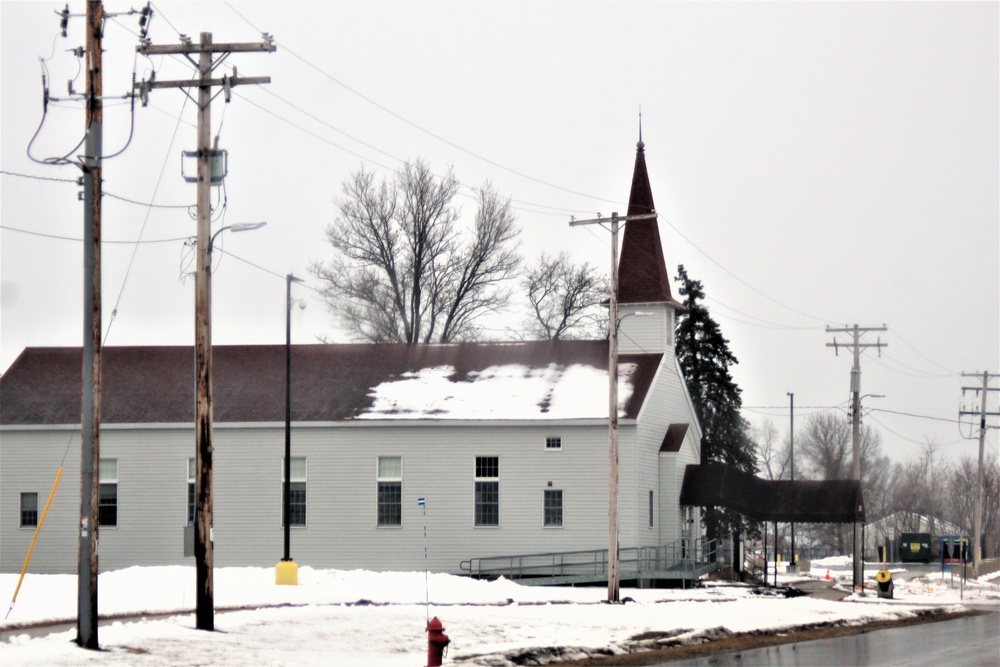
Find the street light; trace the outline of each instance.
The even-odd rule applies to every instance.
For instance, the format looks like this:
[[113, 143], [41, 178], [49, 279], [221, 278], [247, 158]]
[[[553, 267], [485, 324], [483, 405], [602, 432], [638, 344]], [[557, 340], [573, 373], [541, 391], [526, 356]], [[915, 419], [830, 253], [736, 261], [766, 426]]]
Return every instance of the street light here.
[[224, 231], [229, 230], [235, 233], [239, 232], [255, 230], [266, 226], [267, 222], [252, 222], [250, 223], [235, 223], [229, 226], [225, 226], [221, 228], [214, 234], [212, 236], [209, 243], [209, 253], [211, 253], [214, 247], [214, 240]]
[[195, 317], [196, 321], [195, 352], [196, 389], [195, 404], [196, 470], [196, 502], [194, 544], [196, 567], [196, 628], [206, 630], [214, 630], [214, 559], [212, 534], [213, 522], [213, 437], [212, 386], [211, 292], [211, 255], [215, 239], [227, 228], [235, 232], [254, 230], [264, 226], [264, 222], [238, 223], [221, 228], [208, 239], [207, 228], [199, 227], [196, 281]]
[[286, 274], [286, 366], [285, 389], [285, 439], [284, 462], [283, 505], [284, 553], [282, 560], [275, 566], [275, 585], [298, 585], [297, 564], [291, 559], [290, 552], [290, 455], [291, 433], [290, 424], [291, 420], [290, 401], [291, 351], [291, 313], [292, 309], [291, 284], [305, 282], [291, 274]]

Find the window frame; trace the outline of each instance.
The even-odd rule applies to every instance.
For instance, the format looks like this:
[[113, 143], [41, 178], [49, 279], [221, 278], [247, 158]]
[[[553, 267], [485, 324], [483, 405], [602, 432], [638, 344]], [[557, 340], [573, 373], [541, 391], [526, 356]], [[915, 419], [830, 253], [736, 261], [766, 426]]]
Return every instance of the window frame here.
[[654, 510], [655, 506], [654, 501], [654, 490], [650, 489], [648, 492], [648, 511], [649, 515], [648, 520], [648, 528], [653, 530], [654, 526]]
[[562, 451], [562, 436], [546, 436], [545, 441], [545, 451], [549, 451], [553, 452], [558, 451]]
[[[119, 524], [118, 516], [120, 503], [118, 489], [120, 479], [119, 472], [119, 458], [101, 458], [99, 462], [100, 471], [99, 478], [98, 511], [98, 528], [117, 528]], [[104, 516], [111, 513], [111, 509], [103, 510], [113, 507], [114, 523], [105, 522]], [[114, 491], [113, 502], [105, 502], [105, 491]], [[106, 475], [112, 461], [114, 465], [114, 476]]]
[[[21, 492], [19, 502], [19, 528], [30, 528], [35, 529], [38, 525], [39, 518], [38, 503], [38, 492]], [[34, 509], [25, 509], [25, 498], [34, 496]], [[25, 522], [25, 518], [26, 514], [31, 512], [35, 515], [32, 523]]]
[[[402, 498], [403, 464], [401, 455], [389, 455], [385, 456], [376, 456], [376, 528], [402, 529]], [[382, 460], [398, 459], [398, 475], [382, 474]], [[395, 490], [395, 497], [387, 502], [383, 501], [383, 489], [387, 490]], [[390, 512], [383, 512], [383, 508], [393, 510]], [[395, 523], [390, 519], [396, 519]]]
[[[564, 494], [562, 489], [553, 489], [547, 488], [543, 490], [543, 528], [563, 528], [565, 524], [564, 499]], [[550, 522], [550, 510], [556, 510], [556, 505], [550, 505], [549, 497], [558, 497], [558, 503], [557, 507], [558, 515], [558, 523]]]
[[[308, 461], [306, 456], [290, 456], [291, 466], [291, 474], [289, 499], [290, 503], [289, 518], [291, 528], [305, 528], [308, 524]], [[284, 506], [285, 458], [283, 455], [280, 459], [280, 499], [279, 504], [280, 512], [279, 525], [284, 529]], [[303, 472], [300, 477], [296, 475], [294, 463], [299, 460], [303, 462]], [[296, 521], [296, 508], [301, 504], [301, 522]], [[302, 492], [302, 501], [295, 500], [297, 492]], [[295, 487], [301, 484], [301, 490]]]
[[186, 510], [187, 526], [193, 526], [195, 522], [197, 510], [197, 491], [196, 482], [197, 470], [195, 458], [187, 458], [187, 472], [186, 476], [187, 482], [186, 490], [187, 494], [186, 503]]
[[500, 528], [500, 491], [499, 456], [476, 456], [474, 463], [473, 505], [473, 525], [477, 528]]

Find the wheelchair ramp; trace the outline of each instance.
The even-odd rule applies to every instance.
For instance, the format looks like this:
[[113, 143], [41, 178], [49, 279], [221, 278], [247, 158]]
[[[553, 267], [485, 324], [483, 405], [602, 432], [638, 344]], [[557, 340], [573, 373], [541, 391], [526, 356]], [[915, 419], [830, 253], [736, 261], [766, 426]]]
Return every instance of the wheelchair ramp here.
[[[525, 585], [564, 585], [594, 583], [608, 580], [607, 549], [557, 552], [474, 558], [461, 563], [461, 569], [472, 577], [491, 579], [504, 577]], [[621, 549], [619, 553], [620, 581], [645, 581], [662, 580], [688, 582], [692, 583], [712, 571], [732, 566], [731, 540], [702, 540], [679, 540], [671, 544], [657, 547], [637, 547]]]

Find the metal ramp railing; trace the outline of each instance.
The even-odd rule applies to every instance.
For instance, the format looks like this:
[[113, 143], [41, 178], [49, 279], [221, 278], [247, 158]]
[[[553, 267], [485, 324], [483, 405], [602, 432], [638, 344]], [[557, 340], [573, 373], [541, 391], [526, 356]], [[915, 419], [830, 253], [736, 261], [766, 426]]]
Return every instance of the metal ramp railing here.
[[[607, 579], [607, 549], [587, 550], [475, 558], [460, 562], [461, 570], [476, 578], [497, 578], [502, 576], [527, 585], [551, 585], [601, 582]], [[697, 540], [683, 539], [659, 547], [633, 547], [621, 549], [619, 553], [620, 580], [670, 580], [693, 581], [714, 570], [733, 566], [731, 540], [709, 540], [702, 538]]]

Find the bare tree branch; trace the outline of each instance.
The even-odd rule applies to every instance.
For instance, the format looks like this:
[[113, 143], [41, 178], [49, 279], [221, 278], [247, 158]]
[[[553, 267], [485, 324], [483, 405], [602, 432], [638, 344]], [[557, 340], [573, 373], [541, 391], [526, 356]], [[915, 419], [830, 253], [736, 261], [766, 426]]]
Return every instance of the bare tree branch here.
[[606, 329], [607, 312], [602, 306], [609, 296], [609, 281], [590, 263], [574, 264], [568, 254], [564, 252], [553, 258], [542, 252], [535, 264], [522, 281], [533, 316], [525, 323], [529, 333], [539, 338], [554, 339], [593, 336], [599, 336], [602, 329]]
[[459, 226], [460, 210], [452, 203], [460, 185], [450, 170], [442, 179], [434, 176], [425, 162], [418, 160], [400, 167], [390, 182], [360, 169], [343, 183], [338, 217], [326, 230], [326, 236], [336, 253], [328, 262], [313, 262], [309, 270], [320, 282], [330, 310], [353, 338], [373, 342], [441, 342], [478, 337], [475, 320], [484, 313], [506, 306], [510, 292], [502, 285], [512, 277], [519, 263], [514, 244], [518, 233], [509, 201], [502, 200], [488, 184], [479, 190], [474, 235], [467, 243]]

